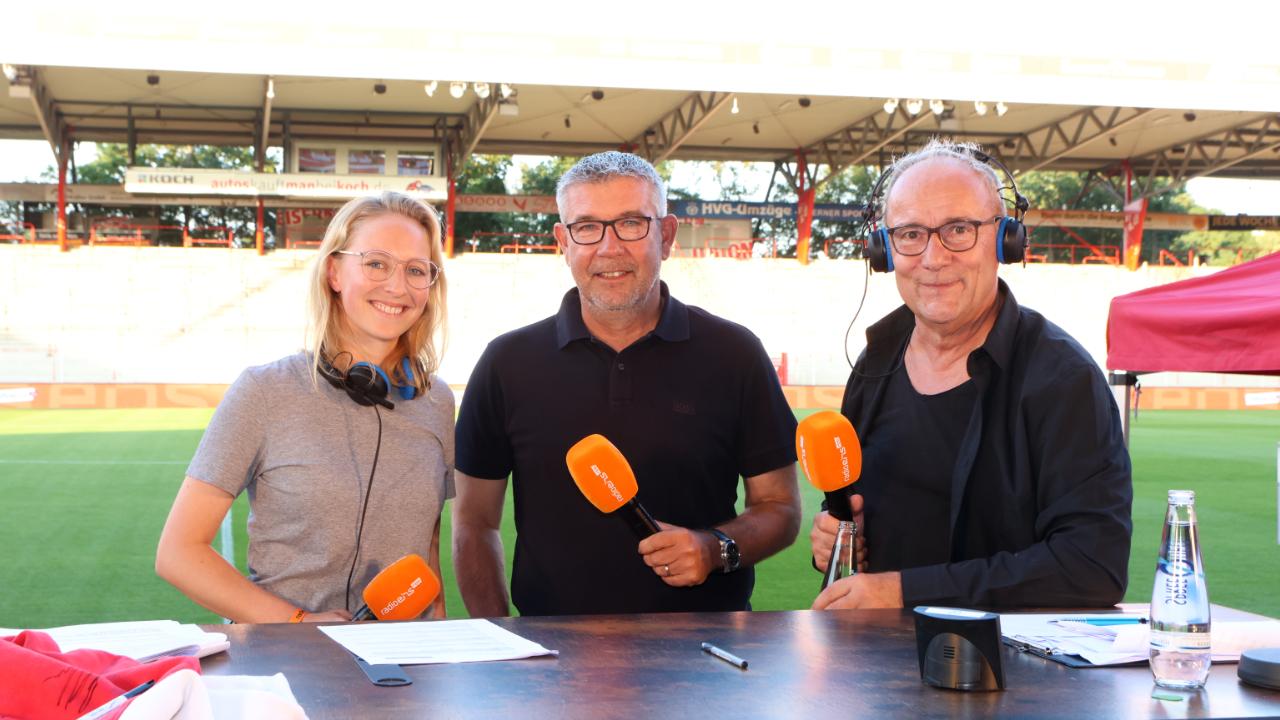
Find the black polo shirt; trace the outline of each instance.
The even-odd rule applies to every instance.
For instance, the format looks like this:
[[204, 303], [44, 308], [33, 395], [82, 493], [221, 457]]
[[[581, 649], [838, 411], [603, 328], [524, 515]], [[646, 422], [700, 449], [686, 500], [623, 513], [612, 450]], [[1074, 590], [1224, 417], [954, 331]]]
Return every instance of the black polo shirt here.
[[598, 512], [578, 490], [566, 468], [565, 453], [586, 434], [601, 433], [615, 444], [632, 465], [639, 486], [638, 499], [656, 519], [691, 529], [706, 528], [734, 518], [739, 478], [755, 476], [793, 463], [796, 421], [782, 393], [774, 368], [758, 339], [745, 328], [672, 298], [663, 282], [661, 316], [655, 330], [619, 353], [591, 336], [583, 320], [578, 289], [568, 291], [557, 315], [498, 337], [489, 344], [474, 369], [462, 400], [456, 431], [458, 471], [479, 478], [512, 478], [517, 536], [511, 588], [515, 608], [526, 615], [731, 610], [747, 609], [755, 577], [750, 567], [728, 574], [712, 573], [702, 585], [690, 588], [671, 588], [642, 562], [636, 537], [623, 519]]

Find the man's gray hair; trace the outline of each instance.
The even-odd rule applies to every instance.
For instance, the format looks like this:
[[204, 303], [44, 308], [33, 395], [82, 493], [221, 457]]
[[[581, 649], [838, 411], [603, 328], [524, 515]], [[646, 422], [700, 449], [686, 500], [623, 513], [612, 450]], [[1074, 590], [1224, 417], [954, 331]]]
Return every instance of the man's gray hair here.
[[1002, 215], [1007, 213], [1003, 192], [1005, 189], [1001, 178], [994, 167], [978, 158], [986, 154], [978, 144], [970, 142], [958, 142], [952, 139], [934, 137], [920, 149], [900, 157], [894, 161], [886, 171], [889, 175], [882, 197], [880, 212], [881, 220], [887, 212], [887, 205], [897, 181], [905, 171], [911, 167], [930, 160], [939, 159], [951, 159], [963, 164], [985, 179], [989, 181], [994, 196], [998, 203]]
[[667, 215], [666, 185], [653, 166], [646, 160], [634, 154], [617, 151], [607, 151], [583, 157], [559, 179], [556, 189], [556, 199], [559, 212], [563, 218], [566, 193], [569, 188], [576, 185], [590, 183], [602, 183], [618, 177], [629, 177], [647, 181], [653, 187], [654, 203], [659, 218]]

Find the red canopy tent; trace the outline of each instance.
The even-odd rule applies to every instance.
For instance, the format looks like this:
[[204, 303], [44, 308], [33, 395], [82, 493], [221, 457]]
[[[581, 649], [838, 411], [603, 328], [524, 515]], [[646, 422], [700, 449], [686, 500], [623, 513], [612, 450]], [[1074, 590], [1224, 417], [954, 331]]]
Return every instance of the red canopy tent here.
[[1186, 371], [1266, 374], [1280, 374], [1280, 251], [1208, 276], [1189, 279], [1118, 296], [1112, 300], [1107, 326], [1108, 368], [1135, 372]]

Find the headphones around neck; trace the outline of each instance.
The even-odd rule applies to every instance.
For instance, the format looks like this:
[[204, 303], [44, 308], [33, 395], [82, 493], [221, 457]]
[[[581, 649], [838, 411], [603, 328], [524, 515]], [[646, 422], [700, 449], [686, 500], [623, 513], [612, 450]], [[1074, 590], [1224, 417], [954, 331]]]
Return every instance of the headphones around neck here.
[[[1025, 262], [1028, 239], [1023, 217], [1029, 208], [1029, 201], [1019, 193], [1013, 175], [1001, 161], [980, 150], [959, 145], [955, 150], [967, 153], [977, 160], [1002, 173], [1008, 181], [1008, 186], [1000, 189], [1012, 190], [1013, 199], [1013, 216], [1003, 216], [998, 223], [995, 248], [998, 262], [1005, 264]], [[875, 228], [877, 219], [883, 219], [883, 212], [876, 212], [883, 205], [886, 182], [895, 173], [892, 166], [877, 179], [868, 202], [863, 211], [863, 225], [866, 238], [865, 255], [873, 272], [893, 272], [894, 268], [888, 228]]]
[[389, 388], [395, 387], [401, 400], [410, 400], [416, 397], [417, 390], [414, 384], [413, 364], [408, 357], [402, 359], [401, 368], [405, 384], [395, 384], [381, 367], [363, 361], [353, 364], [345, 373], [333, 366], [322, 352], [319, 367], [320, 374], [334, 387], [344, 391], [353, 401], [362, 406], [379, 405], [388, 409], [394, 409], [394, 404], [387, 399]]

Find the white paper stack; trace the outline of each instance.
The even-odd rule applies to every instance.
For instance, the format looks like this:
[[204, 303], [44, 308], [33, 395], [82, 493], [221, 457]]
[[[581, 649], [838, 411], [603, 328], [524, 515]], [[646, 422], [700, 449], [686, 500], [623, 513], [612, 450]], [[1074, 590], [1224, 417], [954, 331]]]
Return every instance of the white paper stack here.
[[[182, 624], [172, 620], [152, 620], [74, 625], [36, 630], [49, 634], [62, 652], [84, 649], [100, 650], [132, 658], [143, 662], [163, 656], [188, 656], [203, 657], [227, 650], [230, 644], [225, 634], [208, 632], [193, 624]], [[17, 635], [21, 630], [0, 628], [0, 636]]]
[[[1016, 646], [1039, 651], [1049, 655], [1075, 655], [1096, 666], [1125, 664], [1148, 661], [1149, 625], [1144, 622], [1095, 626], [1086, 622], [1089, 616], [1053, 614], [1025, 614], [1013, 613], [1000, 615], [1002, 635]], [[1214, 621], [1210, 635], [1213, 662], [1237, 662], [1242, 652], [1253, 648], [1280, 646], [1280, 621], [1263, 620], [1259, 621]]]

